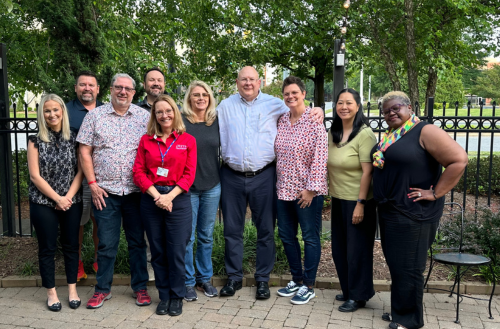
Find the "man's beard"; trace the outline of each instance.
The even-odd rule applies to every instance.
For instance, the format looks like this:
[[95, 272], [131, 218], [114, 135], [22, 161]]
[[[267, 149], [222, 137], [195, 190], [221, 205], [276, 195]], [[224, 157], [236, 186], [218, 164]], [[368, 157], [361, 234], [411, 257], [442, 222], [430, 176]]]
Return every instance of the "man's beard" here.
[[91, 94], [82, 94], [81, 97], [81, 101], [86, 103], [90, 103], [94, 101], [95, 99], [93, 95]]

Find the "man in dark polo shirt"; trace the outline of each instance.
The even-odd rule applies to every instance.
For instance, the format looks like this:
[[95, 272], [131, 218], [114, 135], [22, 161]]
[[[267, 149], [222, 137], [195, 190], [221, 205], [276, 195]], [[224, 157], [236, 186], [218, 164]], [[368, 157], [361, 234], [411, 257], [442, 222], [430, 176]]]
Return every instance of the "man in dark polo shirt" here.
[[150, 111], [153, 103], [158, 96], [164, 93], [165, 89], [165, 76], [161, 69], [157, 67], [153, 67], [147, 71], [144, 76], [144, 88], [146, 93], [146, 97], [140, 102], [136, 104], [141, 107], [148, 111]]
[[[82, 71], [76, 76], [75, 90], [77, 97], [66, 104], [69, 116], [70, 129], [77, 134], [84, 118], [87, 113], [97, 107], [104, 104], [96, 99], [99, 92], [99, 87], [96, 76], [92, 71]], [[91, 201], [91, 194], [85, 177], [83, 183], [83, 211], [80, 224], [79, 243], [79, 266], [78, 270], [77, 281], [87, 278], [82, 261], [81, 250], [83, 239], [84, 226], [91, 218], [93, 225], [94, 256], [93, 269], [97, 273], [97, 249], [99, 241], [97, 235], [97, 226], [92, 212]]]

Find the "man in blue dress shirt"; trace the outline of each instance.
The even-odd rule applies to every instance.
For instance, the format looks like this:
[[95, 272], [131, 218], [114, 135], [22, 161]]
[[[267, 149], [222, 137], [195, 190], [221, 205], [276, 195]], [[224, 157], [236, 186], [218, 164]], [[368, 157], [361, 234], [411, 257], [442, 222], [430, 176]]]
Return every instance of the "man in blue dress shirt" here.
[[[254, 276], [257, 284], [256, 299], [266, 299], [271, 296], [268, 285], [269, 277], [274, 265], [275, 253], [274, 232], [276, 213], [276, 172], [274, 146], [277, 129], [277, 122], [280, 116], [290, 110], [281, 99], [260, 92], [261, 81], [256, 70], [248, 66], [240, 71], [236, 80], [238, 93], [222, 101], [217, 108], [218, 113], [223, 166], [221, 170], [221, 202], [224, 224], [225, 250], [225, 263], [228, 280], [220, 292], [220, 296], [231, 296], [242, 287], [243, 271], [242, 267], [243, 253], [243, 233], [247, 203], [250, 207], [253, 220], [258, 232], [256, 256], [256, 271]], [[322, 108], [314, 108], [312, 112], [316, 120], [322, 121], [324, 117]]]
[[[84, 118], [89, 111], [104, 104], [96, 99], [99, 92], [99, 86], [96, 75], [90, 71], [82, 71], [76, 76], [75, 90], [77, 97], [66, 104], [68, 112], [70, 125], [71, 130], [78, 134], [79, 130]], [[82, 183], [83, 189], [83, 206], [84, 208], [80, 224], [79, 243], [79, 266], [78, 270], [77, 281], [88, 278], [86, 273], [85, 273], [81, 256], [81, 249], [83, 240], [84, 226], [91, 218], [93, 225], [93, 239], [95, 249], [93, 267], [94, 271], [97, 272], [97, 247], [99, 241], [97, 235], [97, 226], [91, 208], [91, 194], [85, 177]]]

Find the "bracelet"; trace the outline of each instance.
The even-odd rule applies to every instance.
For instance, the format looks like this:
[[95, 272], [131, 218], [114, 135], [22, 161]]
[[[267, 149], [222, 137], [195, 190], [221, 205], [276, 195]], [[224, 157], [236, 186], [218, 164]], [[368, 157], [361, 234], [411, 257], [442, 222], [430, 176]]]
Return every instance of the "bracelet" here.
[[88, 185], [90, 185], [97, 182], [96, 181], [95, 179], [94, 181], [88, 182]]
[[61, 201], [62, 197], [60, 197], [58, 201], [55, 203], [57, 204]]
[[438, 198], [436, 196], [435, 191], [433, 191], [433, 195], [436, 201]]

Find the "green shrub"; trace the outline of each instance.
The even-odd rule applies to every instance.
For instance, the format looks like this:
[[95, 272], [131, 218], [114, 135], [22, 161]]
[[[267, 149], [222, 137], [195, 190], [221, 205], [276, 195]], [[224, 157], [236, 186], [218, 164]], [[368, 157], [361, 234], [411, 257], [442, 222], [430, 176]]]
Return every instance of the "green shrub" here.
[[[256, 227], [250, 222], [244, 225], [243, 240], [243, 269], [244, 273], [253, 273], [255, 270], [257, 231]], [[223, 224], [216, 222], [213, 235], [213, 244], [212, 259], [214, 275], [226, 275], [224, 259], [225, 249], [225, 243], [223, 231]], [[92, 237], [92, 222], [90, 221], [85, 225], [84, 232], [84, 237], [82, 245], [82, 257], [86, 272], [93, 273], [92, 265], [94, 261], [94, 247]], [[123, 228], [120, 237], [119, 247], [116, 259], [114, 273], [119, 274], [130, 274], [130, 270], [127, 244]], [[276, 256], [273, 273], [278, 274], [282, 274], [288, 271], [289, 267], [282, 242], [278, 235], [278, 230], [276, 227], [275, 232]], [[321, 234], [321, 245], [330, 238], [330, 232], [325, 232]], [[299, 228], [298, 236], [303, 256], [304, 248], [304, 244], [301, 233]], [[192, 250], [196, 251], [196, 240]]]
[[[491, 211], [489, 208], [478, 209], [477, 218], [475, 214], [466, 214], [464, 219], [463, 232], [463, 251], [484, 256], [491, 258], [493, 262], [494, 271], [498, 272], [500, 245], [500, 213]], [[456, 217], [442, 222], [439, 233], [437, 243], [437, 247], [441, 246], [446, 247], [458, 247], [460, 236], [460, 218]], [[491, 271], [488, 266], [480, 268], [479, 276], [483, 276], [489, 283], [492, 279]], [[497, 276], [497, 282], [500, 282], [500, 276]]]
[[20, 275], [23, 276], [32, 276], [38, 273], [38, 269], [37, 265], [34, 261], [30, 260], [28, 260], [21, 266], [20, 271]]
[[[477, 158], [475, 157], [469, 158], [469, 162], [467, 166], [467, 193], [476, 194], [476, 186], [478, 186], [479, 194], [484, 196], [488, 194], [489, 182], [491, 183], [491, 193], [495, 195], [500, 195], [500, 155], [493, 155], [492, 161], [491, 182], [489, 178], [490, 166], [490, 156], [484, 157], [480, 157], [479, 164], [479, 184], [476, 184], [477, 174]], [[455, 188], [456, 191], [463, 192], [464, 188], [464, 174]]]
[[[29, 179], [30, 181], [27, 160], [27, 150], [22, 149], [17, 152], [17, 161], [16, 163], [16, 153], [14, 150], [12, 153], [13, 182], [14, 192], [14, 202], [17, 203], [18, 197], [18, 192], [17, 183], [19, 182], [19, 193], [21, 201], [27, 201], [29, 195], [28, 191]], [[19, 164], [19, 180], [18, 182], [17, 175], [17, 163]]]
[[[244, 227], [243, 240], [244, 244], [243, 263], [243, 269], [244, 273], [253, 273], [255, 270], [257, 231], [256, 227], [251, 222], [247, 222]], [[212, 259], [214, 275], [226, 275], [224, 260], [225, 244], [223, 233], [223, 225], [219, 223], [216, 223], [213, 236], [214, 240]], [[278, 234], [278, 230], [276, 227], [274, 237], [276, 248], [276, 255], [273, 273], [279, 275], [289, 271], [289, 266], [284, 249], [284, 247]], [[302, 253], [302, 257], [304, 254], [304, 244], [301, 232], [299, 227], [298, 238]], [[325, 232], [321, 234], [321, 245], [323, 245], [325, 241], [330, 239], [330, 232]]]

